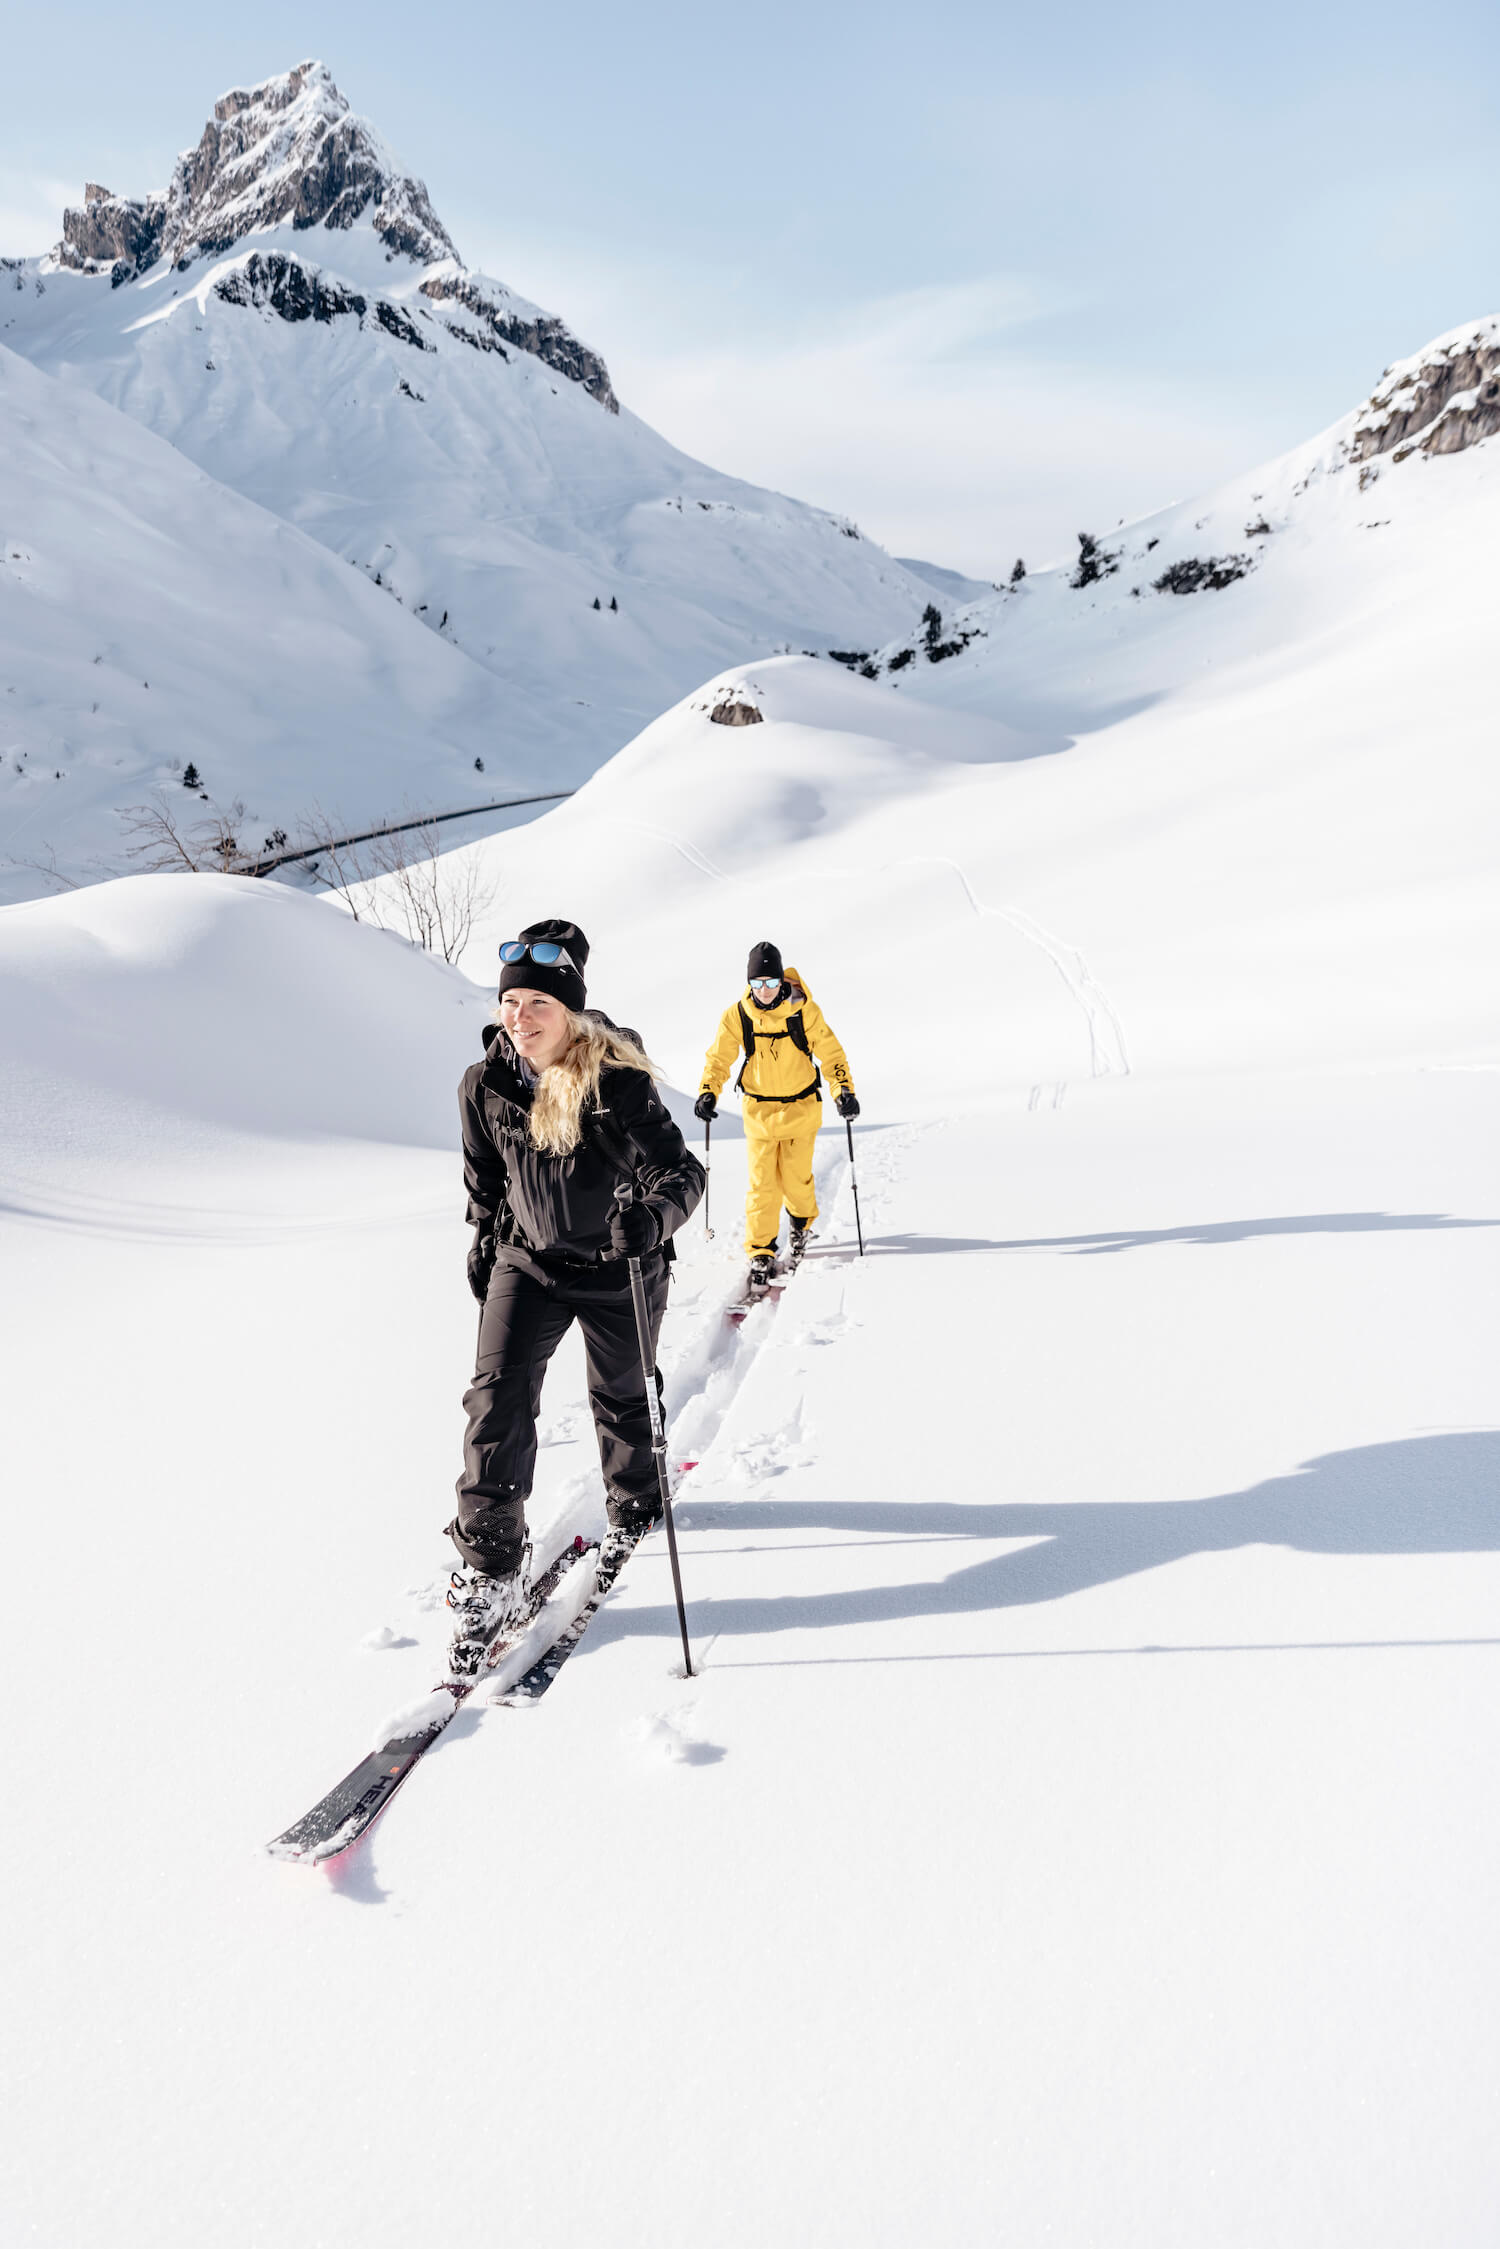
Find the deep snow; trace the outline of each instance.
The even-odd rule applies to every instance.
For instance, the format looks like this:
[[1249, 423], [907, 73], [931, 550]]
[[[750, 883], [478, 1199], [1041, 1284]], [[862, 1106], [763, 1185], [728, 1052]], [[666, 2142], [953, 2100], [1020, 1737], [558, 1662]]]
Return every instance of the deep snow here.
[[[655, 721], [564, 808], [480, 850], [505, 887], [469, 965], [487, 981], [496, 939], [539, 912], [575, 913], [592, 936], [591, 997], [647, 1033], [686, 1116], [704, 1046], [756, 938], [781, 941], [845, 1042], [865, 1108], [854, 1137], [868, 1256], [857, 1258], [844, 1136], [822, 1134], [818, 1242], [782, 1302], [731, 1332], [743, 1150], [732, 1115], [713, 1137], [712, 1245], [690, 1225], [663, 1348], [698, 1678], [682, 1679], [662, 1541], [649, 1541], [542, 1703], [465, 1712], [361, 1851], [325, 1879], [261, 1853], [435, 1677], [448, 1506], [473, 1332], [453, 1135], [453, 1081], [476, 1046], [488, 993], [319, 900], [209, 876], [118, 884], [0, 912], [9, 1509], [3, 1643], [15, 1729], [0, 1900], [12, 1946], [9, 2211], [39, 2244], [448, 2244], [458, 2223], [563, 2244], [1038, 2242], [1131, 2249], [1393, 2249], [1488, 2240], [1496, 2204], [1493, 1735], [1500, 1579], [1492, 722], [1493, 462], [1485, 445], [1385, 470], [1373, 533], [1329, 478], [1248, 579], [1184, 598], [1031, 582], [983, 650], [870, 683], [798, 657], [736, 668]], [[598, 1527], [602, 1503], [575, 1348], [549, 1376], [533, 1522], [544, 1540]], [[712, 725], [720, 692], [756, 701], [760, 725]]]
[[[651, 1542], [541, 1705], [467, 1714], [333, 1880], [270, 1864], [258, 1851], [433, 1680], [445, 1505], [472, 1326], [451, 1161], [406, 1106], [469, 1049], [478, 1011], [450, 973], [417, 963], [362, 1043], [365, 1137], [293, 1072], [275, 1132], [228, 1140], [185, 1181], [170, 1134], [84, 1208], [68, 1182], [98, 1179], [89, 1141], [51, 1158], [60, 1225], [7, 1217], [10, 1514], [4, 1629], [12, 1703], [33, 1713], [13, 1743], [3, 1909], [12, 1931], [9, 2212], [18, 2236], [46, 2243], [434, 2243], [452, 2238], [454, 2178], [482, 2180], [489, 2227], [569, 2243], [965, 2240], [1369, 2244], [1482, 2240], [1494, 2202], [1494, 1824], [1485, 1787], [1496, 1636], [1493, 1070], [1071, 1083], [1060, 1106], [1015, 1097], [870, 1121], [857, 1140], [869, 1257], [856, 1260], [838, 1139], [825, 1134], [823, 1238], [778, 1310], [727, 1334], [738, 1143], [715, 1148], [716, 1249], [691, 1230], [667, 1342], [686, 1572], [699, 1677], [682, 1681], [664, 1554]], [[234, 946], [245, 913], [320, 943], [327, 908], [206, 877], [171, 882], [160, 920], [206, 915], [235, 1007], [294, 1016], [313, 1047], [398, 957], [391, 940], [345, 924], [346, 973], [298, 980]], [[537, 1523], [591, 1528], [599, 1507], [577, 1355], [565, 1348], [547, 1388]], [[47, 984], [88, 1034], [93, 964], [80, 957]], [[0, 916], [7, 947], [77, 911], [63, 900]], [[108, 1012], [125, 1026], [154, 1012], [119, 980]], [[96, 1060], [91, 1110], [110, 1123], [109, 1057]], [[835, 1021], [851, 970], [831, 964], [822, 986]]]

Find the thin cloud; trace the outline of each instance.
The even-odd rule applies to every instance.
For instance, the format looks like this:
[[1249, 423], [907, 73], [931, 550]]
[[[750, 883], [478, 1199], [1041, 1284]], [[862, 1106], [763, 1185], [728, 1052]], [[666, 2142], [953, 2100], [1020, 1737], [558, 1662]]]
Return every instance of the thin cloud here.
[[663, 319], [660, 295], [614, 271], [603, 288], [578, 287], [590, 339], [606, 353], [625, 402], [687, 451], [720, 468], [848, 514], [883, 544], [988, 578], [1008, 571], [1017, 553], [1034, 563], [1070, 551], [1078, 529], [1102, 530], [1246, 467], [1299, 434], [1239, 413], [1205, 390], [1050, 357], [1033, 332], [1037, 323], [1065, 308], [1061, 292], [1025, 274], [903, 291], [831, 312], [822, 327], [775, 335], [742, 299], [703, 318]]

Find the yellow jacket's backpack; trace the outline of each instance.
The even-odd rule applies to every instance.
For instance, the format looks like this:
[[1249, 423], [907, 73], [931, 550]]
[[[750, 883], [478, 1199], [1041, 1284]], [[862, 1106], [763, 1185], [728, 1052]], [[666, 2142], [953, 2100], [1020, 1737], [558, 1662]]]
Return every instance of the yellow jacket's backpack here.
[[745, 1069], [754, 1058], [757, 1036], [772, 1039], [785, 1035], [803, 1055], [812, 1060], [811, 1049], [806, 1035], [801, 1007], [787, 1016], [783, 1031], [757, 1033], [742, 1000], [737, 1008], [745, 1054], [732, 1090], [751, 1100], [782, 1103], [799, 1101], [811, 1097], [821, 1098], [822, 1079], [820, 1070], [814, 1061], [814, 1078], [808, 1086], [793, 1094], [760, 1095], [743, 1087]]

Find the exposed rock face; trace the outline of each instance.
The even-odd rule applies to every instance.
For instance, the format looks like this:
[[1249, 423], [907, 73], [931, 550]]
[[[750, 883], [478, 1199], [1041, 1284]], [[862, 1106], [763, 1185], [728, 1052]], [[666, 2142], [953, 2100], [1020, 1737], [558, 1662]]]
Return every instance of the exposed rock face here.
[[65, 210], [63, 240], [56, 253], [60, 263], [77, 271], [96, 272], [109, 269], [116, 286], [150, 265], [157, 259], [166, 215], [166, 197], [157, 194], [140, 201], [114, 196], [108, 190], [89, 182], [84, 208]]
[[[532, 354], [616, 414], [619, 409], [605, 362], [557, 320], [464, 268], [420, 181], [407, 175], [370, 125], [352, 112], [323, 63], [307, 62], [256, 87], [231, 91], [219, 100], [197, 146], [180, 158], [166, 193], [130, 201], [90, 181], [82, 209], [68, 209], [55, 255], [61, 265], [90, 274], [108, 272], [115, 287], [136, 278], [164, 256], [184, 268], [200, 255], [222, 255], [247, 236], [273, 228], [346, 230], [367, 218], [391, 255], [433, 269], [420, 284], [428, 298], [460, 307], [471, 319], [446, 321], [450, 333], [473, 348], [506, 356], [504, 345]], [[270, 310], [284, 319], [329, 321], [346, 312], [370, 317], [397, 339], [425, 352], [434, 348], [410, 313], [380, 297], [373, 302], [283, 255], [255, 253], [240, 272], [215, 285], [223, 301]]]
[[327, 323], [342, 315], [364, 316], [368, 305], [365, 296], [332, 284], [297, 260], [275, 255], [256, 255], [215, 284], [214, 294], [226, 303], [270, 310], [289, 323], [309, 319]]
[[179, 263], [226, 250], [248, 233], [288, 222], [296, 228], [347, 229], [369, 210], [375, 230], [391, 249], [424, 263], [458, 258], [453, 243], [432, 209], [424, 184], [402, 174], [388, 150], [365, 121], [353, 115], [324, 65], [310, 61], [253, 89], [235, 89], [219, 100], [196, 148], [180, 157], [167, 193], [132, 202], [89, 182], [83, 209], [66, 211], [59, 261], [82, 271], [125, 266], [113, 279], [128, 280], [164, 255]]
[[1249, 555], [1227, 555], [1222, 557], [1188, 558], [1177, 561], [1152, 582], [1154, 591], [1185, 595], [1202, 590], [1222, 590], [1248, 575], [1253, 565]]
[[1377, 390], [1354, 433], [1352, 458], [1359, 463], [1390, 452], [1399, 461], [1415, 448], [1432, 455], [1456, 453], [1500, 431], [1500, 324], [1490, 320], [1416, 365], [1408, 361], [1394, 371], [1388, 386]]
[[349, 228], [369, 210], [376, 231], [390, 248], [426, 264], [458, 253], [432, 209], [424, 184], [401, 174], [391, 154], [364, 120], [353, 115], [324, 65], [310, 61], [255, 88], [233, 90], [218, 101], [197, 148], [180, 158], [168, 196], [169, 216], [162, 248], [175, 260], [225, 249], [250, 231], [288, 222], [297, 227]]
[[714, 705], [709, 714], [711, 722], [719, 725], [739, 727], [762, 723], [762, 713], [752, 704], [738, 700], [725, 700]]
[[465, 272], [437, 274], [422, 282], [423, 293], [435, 301], [456, 301], [482, 323], [477, 332], [452, 322], [451, 332], [482, 348], [493, 348], [501, 339], [535, 355], [569, 379], [576, 382], [612, 412], [620, 411], [603, 358], [577, 340], [560, 320], [546, 315], [522, 315], [514, 308], [503, 289]]

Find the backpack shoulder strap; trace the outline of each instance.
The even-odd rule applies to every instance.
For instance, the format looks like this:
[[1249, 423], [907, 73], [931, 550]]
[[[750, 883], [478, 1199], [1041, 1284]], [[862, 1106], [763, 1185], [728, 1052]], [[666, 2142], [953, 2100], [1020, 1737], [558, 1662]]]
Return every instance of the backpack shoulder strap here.
[[802, 1011], [800, 1008], [787, 1018], [787, 1031], [795, 1047], [806, 1056], [811, 1057], [811, 1050], [805, 1031]]
[[738, 1012], [744, 1055], [733, 1089], [736, 1093], [742, 1092], [745, 1068], [755, 1055], [755, 1033], [745, 1006], [741, 1001], [738, 1005]]

